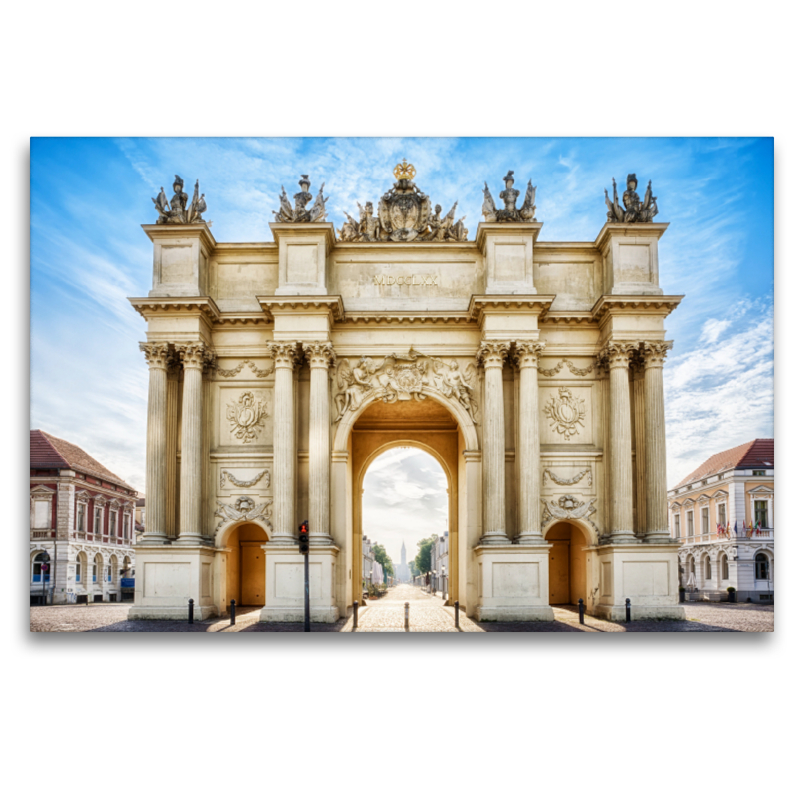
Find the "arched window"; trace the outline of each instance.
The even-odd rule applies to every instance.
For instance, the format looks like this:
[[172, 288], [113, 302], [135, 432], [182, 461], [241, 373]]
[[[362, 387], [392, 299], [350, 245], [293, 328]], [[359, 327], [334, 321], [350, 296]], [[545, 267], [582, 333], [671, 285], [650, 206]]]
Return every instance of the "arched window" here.
[[98, 553], [95, 558], [93, 563], [92, 576], [92, 582], [97, 583], [99, 575], [103, 574], [102, 573], [102, 558]]
[[705, 561], [705, 578], [710, 580], [712, 576], [711, 565], [711, 560], [709, 556], [706, 556]]
[[75, 578], [76, 582], [81, 582], [82, 578], [81, 567], [81, 556], [79, 553], [76, 557], [76, 567]]
[[42, 552], [35, 557], [33, 563], [33, 567], [32, 582], [42, 582], [44, 575], [44, 581], [46, 582], [50, 580], [50, 559], [48, 553]]
[[695, 561], [694, 557], [690, 557], [689, 564], [689, 572], [693, 575], [697, 574], [696, 573], [695, 566]]
[[755, 558], [755, 580], [769, 580], [770, 571], [769, 570], [769, 561], [767, 555], [763, 553], [758, 553]]
[[722, 554], [720, 561], [721, 577], [724, 581], [729, 579], [729, 567], [728, 558], [726, 554]]

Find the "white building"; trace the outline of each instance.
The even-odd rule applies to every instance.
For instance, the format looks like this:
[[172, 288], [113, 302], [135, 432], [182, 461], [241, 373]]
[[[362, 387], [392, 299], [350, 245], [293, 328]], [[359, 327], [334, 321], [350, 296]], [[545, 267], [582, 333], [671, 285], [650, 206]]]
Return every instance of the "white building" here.
[[[134, 560], [133, 538], [136, 491], [77, 446], [39, 430], [31, 430], [30, 435], [30, 584], [31, 603], [45, 594], [49, 603], [121, 601], [133, 576]], [[134, 598], [131, 584], [130, 599]]]
[[668, 493], [672, 537], [680, 540], [679, 555], [683, 588], [700, 590], [701, 597], [720, 599], [730, 586], [737, 590], [737, 599], [758, 602], [773, 602], [774, 584], [774, 439], [756, 439], [709, 458]]
[[363, 559], [362, 583], [364, 588], [372, 581], [374, 558], [371, 541], [364, 534], [362, 547]]

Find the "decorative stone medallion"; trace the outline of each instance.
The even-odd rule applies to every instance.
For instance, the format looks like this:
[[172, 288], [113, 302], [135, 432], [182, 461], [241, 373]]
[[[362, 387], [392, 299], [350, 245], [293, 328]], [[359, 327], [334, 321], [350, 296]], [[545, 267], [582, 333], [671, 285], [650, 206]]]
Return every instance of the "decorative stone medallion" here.
[[255, 440], [263, 428], [263, 419], [268, 415], [267, 402], [262, 398], [256, 397], [253, 392], [247, 391], [242, 393], [237, 403], [228, 403], [226, 416], [231, 425], [231, 433], [245, 445]]
[[558, 397], [553, 396], [545, 407], [545, 414], [550, 420], [551, 428], [568, 440], [572, 437], [579, 434], [578, 425], [583, 427], [586, 413], [583, 399], [573, 397], [570, 389], [563, 387], [559, 389]]

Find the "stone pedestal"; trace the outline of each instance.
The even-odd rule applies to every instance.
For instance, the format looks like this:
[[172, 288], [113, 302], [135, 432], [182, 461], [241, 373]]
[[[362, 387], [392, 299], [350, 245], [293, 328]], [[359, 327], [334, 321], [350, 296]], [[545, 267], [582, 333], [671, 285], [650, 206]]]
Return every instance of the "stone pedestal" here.
[[589, 548], [596, 554], [599, 573], [599, 602], [595, 603], [590, 612], [595, 616], [615, 621], [625, 621], [625, 599], [631, 600], [632, 620], [661, 618], [676, 619], [685, 619], [685, 609], [679, 605], [678, 544], [652, 544], [644, 542], [637, 542], [630, 544], [612, 544]]
[[[259, 616], [261, 622], [302, 622], [304, 618], [304, 557], [300, 555], [297, 546], [279, 546], [268, 544], [263, 547], [266, 557], [266, 603]], [[339, 610], [335, 602], [334, 575], [339, 548], [332, 546], [310, 548], [309, 563], [311, 622], [334, 623], [339, 617]]]
[[548, 561], [551, 545], [545, 543], [535, 546], [518, 544], [505, 546], [478, 546], [474, 552], [478, 563], [479, 579], [479, 595], [476, 616], [479, 621], [516, 621], [534, 620], [553, 621], [554, 614], [549, 602], [549, 566]]
[[603, 258], [605, 282], [604, 293], [612, 295], [662, 295], [663, 291], [659, 286], [658, 241], [668, 227], [668, 223], [607, 223], [602, 229], [595, 243]]
[[214, 561], [217, 551], [211, 546], [145, 546], [139, 545], [135, 547], [136, 559], [136, 575], [134, 604], [128, 615], [128, 619], [188, 619], [188, 599], [194, 599], [194, 619], [200, 620], [219, 615], [219, 611], [214, 602]]
[[478, 248], [483, 252], [486, 268], [486, 278], [485, 291], [486, 295], [505, 294], [518, 294], [529, 295], [537, 293], [533, 277], [533, 248], [542, 227], [542, 223], [489, 223], [481, 222], [478, 226], [476, 241]]
[[327, 263], [328, 255], [335, 245], [335, 236], [333, 223], [269, 223], [279, 250], [279, 285], [275, 291], [275, 295], [327, 295]]

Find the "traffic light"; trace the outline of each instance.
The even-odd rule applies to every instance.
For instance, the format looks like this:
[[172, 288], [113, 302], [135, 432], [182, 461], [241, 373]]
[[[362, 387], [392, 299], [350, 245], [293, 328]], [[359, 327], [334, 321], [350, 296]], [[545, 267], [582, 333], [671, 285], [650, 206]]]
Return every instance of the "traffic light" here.
[[309, 554], [309, 537], [308, 533], [309, 531], [308, 522], [306, 519], [299, 527], [299, 546], [300, 554], [305, 555]]

